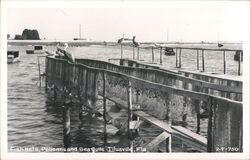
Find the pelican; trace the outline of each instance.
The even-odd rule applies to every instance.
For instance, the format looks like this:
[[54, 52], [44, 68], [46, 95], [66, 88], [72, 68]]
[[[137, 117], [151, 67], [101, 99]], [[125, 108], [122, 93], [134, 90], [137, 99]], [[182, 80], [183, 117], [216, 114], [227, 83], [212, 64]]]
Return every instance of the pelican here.
[[63, 45], [65, 46], [63, 51], [65, 51], [63, 53], [65, 57], [66, 58], [72, 62], [75, 62], [75, 58], [72, 53], [67, 52], [68, 44], [66, 43]]
[[132, 41], [135, 47], [138, 47], [140, 45], [138, 41], [137, 43], [135, 40], [136, 36], [133, 36], [133, 37]]
[[118, 39], [117, 43], [119, 43], [119, 44], [123, 42], [124, 40], [124, 38], [119, 38], [121, 39]]

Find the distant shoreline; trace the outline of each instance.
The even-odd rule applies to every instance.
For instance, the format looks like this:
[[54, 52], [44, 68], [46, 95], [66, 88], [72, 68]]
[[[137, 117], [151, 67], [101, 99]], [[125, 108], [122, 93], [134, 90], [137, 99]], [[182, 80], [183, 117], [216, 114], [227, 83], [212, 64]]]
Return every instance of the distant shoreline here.
[[[42, 45], [51, 45], [53, 46], [58, 44], [59, 43], [67, 43], [71, 46], [81, 46], [98, 45], [102, 45], [115, 46], [119, 44], [117, 42], [99, 41], [90, 41], [72, 40], [9, 40], [7, 41], [8, 45], [37, 45], [35, 44]], [[177, 44], [175, 45], [182, 44], [218, 44], [218, 42], [177, 42], [174, 41], [170, 42], [139, 42], [143, 45], [151, 45], [156, 43], [159, 44], [172, 44], [170, 45]], [[222, 44], [242, 44], [242, 42], [219, 42]]]

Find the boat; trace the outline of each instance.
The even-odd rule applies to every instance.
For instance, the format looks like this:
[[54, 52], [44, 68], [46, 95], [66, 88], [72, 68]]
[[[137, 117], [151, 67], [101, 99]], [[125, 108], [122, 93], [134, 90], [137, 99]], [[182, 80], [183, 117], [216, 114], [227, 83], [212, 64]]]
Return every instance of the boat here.
[[34, 54], [34, 50], [26, 50], [26, 54]]
[[7, 51], [7, 63], [9, 64], [19, 62], [19, 51]]
[[174, 48], [169, 47], [165, 47], [165, 55], [170, 56], [175, 55], [175, 53], [173, 49]]
[[[236, 61], [240, 61], [238, 60], [241, 59], [242, 62], [243, 60], [243, 51], [239, 50], [237, 51], [236, 52], [234, 56], [234, 60]], [[241, 57], [242, 58], [240, 58], [240, 57]]]
[[45, 53], [44, 49], [42, 45], [35, 45], [33, 50], [31, 49], [26, 50], [26, 54], [40, 54]]

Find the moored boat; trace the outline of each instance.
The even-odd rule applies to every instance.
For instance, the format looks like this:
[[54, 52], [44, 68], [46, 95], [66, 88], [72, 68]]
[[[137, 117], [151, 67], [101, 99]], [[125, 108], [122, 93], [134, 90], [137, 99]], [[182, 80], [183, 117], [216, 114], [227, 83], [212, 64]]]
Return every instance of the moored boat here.
[[169, 56], [174, 55], [175, 55], [175, 53], [173, 49], [174, 48], [169, 47], [165, 47], [165, 55]]
[[19, 51], [7, 51], [7, 62], [8, 64], [13, 63], [19, 62]]
[[243, 52], [240, 50], [236, 51], [236, 52], [234, 56], [234, 60], [236, 61], [240, 61], [239, 60], [243, 61]]
[[33, 50], [31, 49], [26, 50], [26, 54], [40, 54], [45, 53], [45, 51], [42, 45], [35, 45]]

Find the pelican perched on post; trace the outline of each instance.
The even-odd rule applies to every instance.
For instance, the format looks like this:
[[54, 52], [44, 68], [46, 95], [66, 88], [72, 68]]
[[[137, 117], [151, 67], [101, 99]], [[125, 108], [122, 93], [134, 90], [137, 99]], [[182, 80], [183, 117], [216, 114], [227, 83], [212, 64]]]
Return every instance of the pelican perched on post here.
[[124, 38], [119, 38], [121, 39], [118, 39], [117, 43], [121, 44], [124, 40]]
[[137, 47], [139, 47], [140, 43], [135, 41], [136, 36], [133, 36], [133, 37], [132, 41], [134, 46]]
[[64, 49], [64, 54], [65, 58], [66, 58], [70, 61], [74, 63], [75, 61], [75, 59], [72, 53], [67, 52], [68, 44], [66, 43], [63, 45], [65, 46]]

